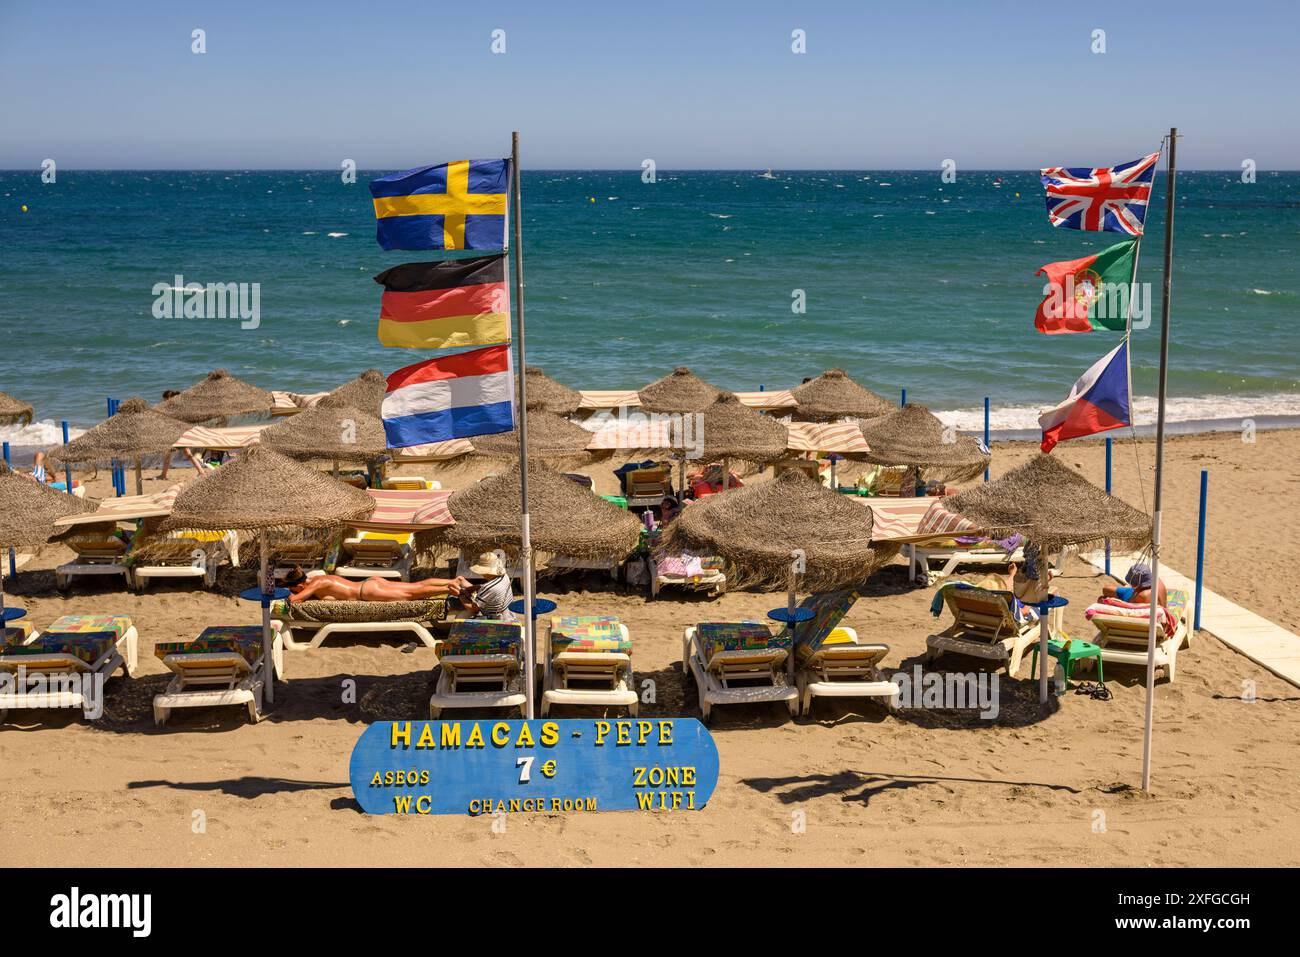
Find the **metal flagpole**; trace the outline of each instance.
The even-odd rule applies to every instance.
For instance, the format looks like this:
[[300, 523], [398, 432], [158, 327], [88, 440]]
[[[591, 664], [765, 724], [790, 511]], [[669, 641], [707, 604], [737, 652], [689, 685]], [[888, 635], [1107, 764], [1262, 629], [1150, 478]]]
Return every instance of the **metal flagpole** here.
[[1170, 128], [1168, 143], [1163, 295], [1155, 464], [1151, 563], [1152, 577], [1149, 619], [1144, 741], [1142, 779], [1142, 790], [1150, 790], [1151, 749], [1154, 714], [1154, 696], [1157, 613], [1159, 605], [1159, 553], [1161, 536], [1162, 477], [1170, 324], [1171, 276], [1175, 204], [1177, 128]]
[[521, 226], [521, 204], [519, 158], [519, 133], [512, 132], [511, 173], [511, 200], [513, 229], [514, 291], [517, 328], [518, 365], [516, 370], [517, 388], [518, 431], [520, 448], [521, 502], [521, 531], [522, 585], [524, 593], [525, 673], [526, 718], [534, 718], [535, 640], [533, 561], [531, 542], [528, 491], [528, 473], [526, 412], [525, 337]]

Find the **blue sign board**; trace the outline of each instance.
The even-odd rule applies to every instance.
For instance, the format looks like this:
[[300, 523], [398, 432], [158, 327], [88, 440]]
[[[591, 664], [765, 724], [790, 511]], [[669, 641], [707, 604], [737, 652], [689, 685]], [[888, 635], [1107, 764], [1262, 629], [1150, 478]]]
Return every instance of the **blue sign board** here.
[[350, 762], [350, 784], [364, 811], [374, 814], [554, 814], [621, 810], [674, 811], [703, 809], [716, 786], [719, 767], [717, 749], [707, 729], [694, 718], [582, 720], [442, 720], [381, 722], [370, 725], [356, 744]]

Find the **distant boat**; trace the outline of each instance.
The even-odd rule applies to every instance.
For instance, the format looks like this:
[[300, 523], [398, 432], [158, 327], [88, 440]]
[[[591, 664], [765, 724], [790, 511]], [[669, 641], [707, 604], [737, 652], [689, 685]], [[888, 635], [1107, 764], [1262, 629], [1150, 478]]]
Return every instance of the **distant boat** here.
[[757, 177], [762, 179], [773, 180], [777, 178], [773, 174], [772, 170], [769, 168]]

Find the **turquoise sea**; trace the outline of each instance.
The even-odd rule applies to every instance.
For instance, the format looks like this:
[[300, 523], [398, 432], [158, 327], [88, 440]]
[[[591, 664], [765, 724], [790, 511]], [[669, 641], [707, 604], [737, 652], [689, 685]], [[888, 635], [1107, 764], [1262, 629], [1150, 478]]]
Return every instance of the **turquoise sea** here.
[[[985, 396], [991, 396], [995, 429], [1032, 428], [1038, 410], [1060, 401], [1077, 375], [1115, 344], [1114, 334], [1042, 337], [1031, 324], [1042, 286], [1034, 271], [1047, 262], [1084, 256], [1124, 237], [1054, 229], [1048, 224], [1036, 171], [961, 172], [947, 185], [935, 171], [776, 171], [770, 180], [750, 171], [661, 172], [652, 184], [637, 171], [525, 171], [523, 186], [528, 359], [575, 388], [636, 388], [684, 363], [718, 386], [735, 389], [783, 388], [835, 365], [886, 396], [907, 395], [973, 429]], [[380, 288], [370, 278], [390, 265], [427, 258], [418, 253], [385, 253], [377, 246], [365, 172], [349, 185], [334, 171], [61, 171], [50, 185], [34, 170], [0, 172], [0, 387], [35, 404], [39, 424], [3, 436], [18, 444], [48, 444], [59, 418], [83, 427], [103, 417], [106, 399], [184, 388], [219, 365], [268, 388], [313, 391], [331, 388], [368, 366], [389, 372], [428, 354], [382, 348], [375, 337]], [[1300, 414], [1300, 174], [1261, 172], [1252, 185], [1232, 171], [1179, 174], [1170, 384], [1171, 416], [1182, 421]], [[260, 283], [260, 327], [243, 330], [236, 319], [157, 319], [152, 312], [155, 283], [182, 281]], [[1138, 280], [1153, 284], [1152, 327], [1135, 333], [1133, 379], [1140, 398], [1155, 393], [1165, 185], [1159, 176]], [[791, 311], [796, 289], [806, 296], [806, 313]], [[1151, 419], [1151, 402], [1138, 399], [1139, 421]]]

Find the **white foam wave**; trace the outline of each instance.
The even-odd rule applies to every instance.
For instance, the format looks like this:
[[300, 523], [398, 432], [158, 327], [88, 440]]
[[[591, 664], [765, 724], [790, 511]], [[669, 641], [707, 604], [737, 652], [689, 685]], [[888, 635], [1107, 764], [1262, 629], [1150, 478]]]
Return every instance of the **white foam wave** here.
[[[1300, 417], [1300, 393], [1276, 393], [1254, 396], [1218, 395], [1178, 398], [1171, 397], [1167, 403], [1167, 422], [1239, 422], [1245, 419], [1272, 416]], [[995, 432], [1038, 430], [1038, 416], [1053, 405], [1049, 403], [1040, 406], [993, 406], [990, 410], [990, 429]], [[961, 431], [978, 432], [983, 429], [983, 408], [934, 410], [939, 419]], [[1134, 403], [1135, 424], [1139, 428], [1156, 424], [1157, 401], [1155, 396], [1136, 396]]]
[[[0, 441], [8, 442], [12, 446], [50, 446], [62, 444], [63, 440], [61, 424], [53, 420], [38, 420], [26, 425], [14, 425], [0, 426]], [[69, 438], [76, 438], [84, 433], [84, 429], [69, 427]]]

